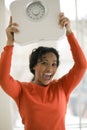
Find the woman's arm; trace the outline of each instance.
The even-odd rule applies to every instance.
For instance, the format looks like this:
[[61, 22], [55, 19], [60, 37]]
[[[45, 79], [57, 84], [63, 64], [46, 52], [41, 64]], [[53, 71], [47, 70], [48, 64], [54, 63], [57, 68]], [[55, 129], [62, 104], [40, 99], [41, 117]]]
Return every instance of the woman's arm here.
[[13, 48], [14, 44], [13, 46], [14, 40], [14, 32], [18, 32], [16, 28], [11, 26], [14, 26], [12, 25], [17, 26], [17, 25], [16, 23], [12, 23], [12, 18], [11, 16], [9, 24], [6, 30], [7, 38], [7, 44], [4, 48], [3, 52], [1, 53], [0, 62], [0, 84], [4, 91], [12, 97], [14, 98], [18, 96], [20, 91], [20, 83], [12, 78], [10, 74], [11, 63]]
[[68, 18], [65, 17], [63, 13], [61, 14], [60, 15], [60, 24], [63, 28], [65, 25], [66, 31], [67, 39], [69, 43], [73, 58], [74, 62], [74, 64], [73, 68], [69, 71], [70, 72], [61, 78], [62, 84], [62, 85], [67, 96], [69, 96], [69, 95], [71, 92], [76, 86], [80, 81], [82, 78], [87, 68], [87, 62], [82, 50], [81, 47], [80, 47], [78, 42], [71, 30], [70, 27], [70, 20], [69, 22]]

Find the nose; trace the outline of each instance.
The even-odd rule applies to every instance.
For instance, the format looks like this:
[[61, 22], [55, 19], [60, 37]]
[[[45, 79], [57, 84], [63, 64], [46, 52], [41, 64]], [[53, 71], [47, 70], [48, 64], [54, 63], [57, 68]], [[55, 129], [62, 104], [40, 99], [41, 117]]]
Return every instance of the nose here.
[[48, 64], [46, 67], [46, 71], [48, 72], [52, 72], [53, 70], [53, 68], [51, 64]]

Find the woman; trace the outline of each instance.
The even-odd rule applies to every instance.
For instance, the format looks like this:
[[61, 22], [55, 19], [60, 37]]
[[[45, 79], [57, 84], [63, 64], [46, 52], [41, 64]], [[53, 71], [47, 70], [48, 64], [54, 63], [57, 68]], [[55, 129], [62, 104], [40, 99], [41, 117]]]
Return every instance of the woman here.
[[59, 79], [53, 80], [52, 79], [58, 67], [59, 63], [59, 57], [58, 53], [54, 48], [40, 47], [33, 51], [30, 57], [30, 69], [33, 74], [34, 74], [34, 78], [32, 82], [21, 82], [16, 80], [10, 75], [11, 61], [13, 50], [14, 44], [14, 33], [18, 33], [19, 31], [17, 28], [17, 24], [12, 22], [12, 18], [11, 16], [9, 24], [6, 30], [7, 36], [7, 44], [4, 48], [4, 50], [1, 55], [0, 64], [0, 83], [3, 90], [10, 96], [14, 99], [17, 105], [22, 119], [22, 123], [24, 124], [24, 130], [65, 130], [65, 117], [67, 106], [68, 101], [71, 93], [74, 88], [75, 88], [82, 78], [86, 70], [87, 65], [85, 57], [70, 27], [70, 23], [69, 19], [65, 17], [63, 13], [60, 13], [59, 18], [59, 23], [62, 28], [65, 27], [66, 31], [66, 36], [70, 46], [74, 62], [74, 64], [70, 71], [65, 75]]

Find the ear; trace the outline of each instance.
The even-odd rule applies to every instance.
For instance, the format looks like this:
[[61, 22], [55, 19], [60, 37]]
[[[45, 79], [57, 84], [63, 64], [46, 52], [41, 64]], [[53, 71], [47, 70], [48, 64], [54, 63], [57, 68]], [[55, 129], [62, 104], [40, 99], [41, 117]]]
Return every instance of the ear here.
[[36, 67], [35, 65], [33, 68], [34, 72], [36, 68]]
[[33, 70], [36, 71], [38, 65], [36, 64], [37, 65], [33, 66]]

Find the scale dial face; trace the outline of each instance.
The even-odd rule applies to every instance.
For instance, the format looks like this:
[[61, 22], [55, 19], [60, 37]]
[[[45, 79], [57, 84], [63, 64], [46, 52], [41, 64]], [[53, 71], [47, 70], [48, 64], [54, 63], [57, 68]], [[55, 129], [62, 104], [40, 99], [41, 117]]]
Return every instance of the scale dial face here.
[[36, 1], [29, 3], [26, 7], [26, 13], [29, 18], [34, 21], [37, 21], [41, 19], [45, 16], [46, 10], [44, 6], [41, 1]]

